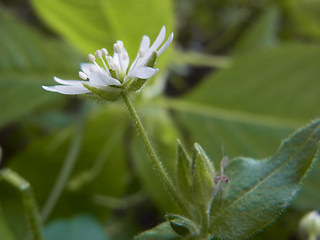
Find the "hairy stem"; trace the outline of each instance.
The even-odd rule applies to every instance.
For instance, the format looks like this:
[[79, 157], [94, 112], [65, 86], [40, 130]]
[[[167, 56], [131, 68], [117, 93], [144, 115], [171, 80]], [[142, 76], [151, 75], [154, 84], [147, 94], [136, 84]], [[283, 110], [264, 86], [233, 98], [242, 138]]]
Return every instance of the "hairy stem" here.
[[36, 201], [34, 197], [32, 188], [29, 182], [28, 182], [16, 173], [13, 171], [9, 169], [4, 169], [0, 171], [0, 180], [2, 179], [4, 180], [13, 186], [21, 192], [24, 206], [26, 210], [28, 219], [30, 224], [31, 231], [33, 235], [33, 239], [36, 240], [43, 240], [42, 225], [42, 224], [38, 208]]
[[127, 93], [123, 92], [122, 93], [122, 97], [130, 113], [133, 120], [134, 124], [140, 135], [144, 144], [146, 150], [153, 164], [154, 168], [158, 174], [160, 176], [163, 183], [173, 199], [181, 209], [183, 212], [189, 214], [189, 211], [187, 207], [183, 201], [178, 194], [171, 179], [169, 177], [161, 161], [155, 151], [148, 136], [136, 111]]

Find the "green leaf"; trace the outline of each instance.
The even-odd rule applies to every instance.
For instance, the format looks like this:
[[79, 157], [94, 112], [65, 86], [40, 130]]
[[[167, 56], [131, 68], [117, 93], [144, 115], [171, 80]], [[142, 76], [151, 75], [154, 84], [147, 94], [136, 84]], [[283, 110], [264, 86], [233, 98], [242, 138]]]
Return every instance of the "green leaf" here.
[[171, 0], [156, 1], [158, 0], [138, 0], [134, 1], [126, 0], [104, 0], [106, 1], [92, 0], [67, 1], [61, 0], [33, 0], [32, 3], [36, 11], [43, 20], [54, 30], [60, 34], [74, 46], [81, 50], [85, 55], [96, 50], [104, 47], [111, 51], [114, 42], [119, 39], [123, 40], [131, 58], [137, 54], [138, 48], [143, 35], [149, 35], [153, 40], [163, 25], [165, 25], [169, 31], [173, 31], [173, 8]]
[[172, 228], [170, 222], [165, 222], [151, 229], [140, 234], [133, 239], [135, 240], [175, 240], [184, 239], [184, 238], [178, 235]]
[[44, 91], [41, 86], [49, 83], [54, 84], [52, 78], [54, 75], [69, 76], [72, 71], [76, 77], [77, 65], [79, 61], [79, 56], [69, 47], [61, 42], [49, 40], [17, 20], [4, 11], [0, 9], [0, 50], [1, 54], [0, 59], [0, 87], [1, 91], [0, 100], [0, 107], [1, 111], [0, 118], [0, 128], [11, 121], [17, 120], [42, 106], [46, 105], [50, 102], [63, 99], [62, 95], [54, 94], [49, 94]]
[[289, 138], [285, 140], [278, 151], [273, 157], [263, 160], [258, 160], [241, 157], [232, 161], [226, 170], [226, 174], [230, 179], [228, 190], [221, 191], [219, 196], [214, 201], [211, 209], [210, 230], [212, 235], [218, 238], [229, 239], [236, 239], [245, 238], [260, 230], [272, 222], [288, 205], [299, 189], [299, 185], [314, 162], [319, 158], [320, 128], [320, 119], [306, 127], [299, 130]]
[[178, 139], [177, 156], [177, 164], [175, 170], [176, 183], [178, 188], [183, 196], [185, 197], [185, 199], [189, 200], [191, 199], [190, 188], [191, 188], [192, 176], [191, 167], [192, 161], [181, 142]]
[[90, 239], [99, 240], [106, 240], [108, 239], [106, 235], [103, 227], [97, 220], [90, 216], [84, 215], [80, 215], [68, 220], [56, 220], [47, 225], [45, 229], [44, 234], [46, 240], [86, 240]]
[[252, 26], [250, 26], [237, 42], [235, 48], [237, 54], [245, 53], [271, 47], [276, 43], [276, 33], [280, 16], [279, 11], [276, 7], [270, 7], [265, 9], [261, 16], [255, 21], [252, 21]]
[[[173, 99], [157, 102], [161, 105], [173, 109], [179, 125], [183, 129], [188, 129], [190, 142], [198, 142], [205, 149], [212, 160], [217, 164], [223, 155], [234, 156], [245, 155], [255, 157], [262, 157], [271, 154], [279, 144], [281, 139], [305, 122], [319, 115], [320, 89], [319, 77], [320, 73], [318, 62], [320, 58], [320, 47], [313, 45], [291, 44], [249, 54], [241, 58], [235, 59], [231, 67], [214, 73], [206, 79], [192, 91], [179, 100]], [[222, 146], [226, 152], [221, 154]]]
[[216, 174], [214, 167], [206, 154], [199, 144], [195, 143], [194, 146], [193, 164], [192, 162], [193, 170], [193, 175], [191, 191], [192, 191], [192, 199], [197, 206], [204, 206], [204, 209], [207, 210], [213, 196], [214, 182], [214, 178]]

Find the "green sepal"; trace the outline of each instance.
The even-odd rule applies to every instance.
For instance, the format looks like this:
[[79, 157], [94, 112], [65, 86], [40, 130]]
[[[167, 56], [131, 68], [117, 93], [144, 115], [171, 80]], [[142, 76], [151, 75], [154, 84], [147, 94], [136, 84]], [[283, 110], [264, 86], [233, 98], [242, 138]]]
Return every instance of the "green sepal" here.
[[174, 214], [169, 214], [165, 216], [168, 221], [169, 221], [172, 228], [177, 234], [183, 237], [191, 236], [195, 236], [199, 235], [200, 231], [199, 227], [192, 221], [184, 217]]
[[111, 77], [115, 78], [116, 80], [117, 78], [117, 74], [115, 70], [111, 69], [109, 69], [109, 70]]
[[154, 68], [156, 62], [156, 58], [157, 60], [158, 55], [156, 51], [153, 52], [153, 53], [145, 65], [145, 66], [149, 67]]
[[204, 151], [199, 144], [195, 143], [194, 145], [193, 164], [192, 195], [192, 199], [194, 203], [198, 205], [203, 205], [207, 210], [211, 202], [213, 195], [214, 185], [214, 178], [216, 174], [214, 167], [212, 163]]
[[118, 99], [122, 90], [122, 88], [118, 86], [104, 86], [103, 89], [99, 88], [96, 88], [88, 85], [84, 83], [83, 82], [83, 86], [84, 86], [93, 93], [98, 96], [106, 100], [110, 101], [114, 101]]
[[192, 176], [191, 167], [192, 161], [190, 157], [179, 139], [177, 139], [178, 146], [177, 147], [177, 160], [175, 172], [177, 186], [180, 191], [180, 193], [185, 199], [189, 200], [191, 199], [191, 195], [190, 190], [192, 182]]
[[[129, 78], [124, 84], [126, 91], [130, 92], [132, 91], [136, 91], [140, 89], [144, 84], [147, 80], [148, 79], [133, 78]], [[145, 66], [153, 68], [155, 65], [156, 60], [158, 56], [156, 51], [153, 52], [153, 53], [145, 65]]]

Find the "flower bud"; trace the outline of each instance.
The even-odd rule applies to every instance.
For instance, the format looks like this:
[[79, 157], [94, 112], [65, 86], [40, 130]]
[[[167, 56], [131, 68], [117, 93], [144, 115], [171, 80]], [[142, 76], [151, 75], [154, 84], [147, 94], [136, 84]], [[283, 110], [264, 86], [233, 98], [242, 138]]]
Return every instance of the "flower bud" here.
[[194, 203], [198, 204], [200, 203], [207, 208], [209, 208], [213, 195], [215, 185], [213, 180], [216, 173], [214, 166], [205, 152], [199, 144], [195, 143], [194, 148], [192, 168], [193, 177], [191, 190]]

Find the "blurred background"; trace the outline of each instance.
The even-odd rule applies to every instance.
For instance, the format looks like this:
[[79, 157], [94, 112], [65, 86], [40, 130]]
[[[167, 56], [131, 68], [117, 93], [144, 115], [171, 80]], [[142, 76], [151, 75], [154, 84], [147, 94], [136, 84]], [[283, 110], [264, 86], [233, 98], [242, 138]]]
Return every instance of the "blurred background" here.
[[[149, 35], [152, 42], [164, 24], [167, 29], [167, 37], [172, 31], [176, 34], [173, 44], [161, 57], [157, 63], [160, 70], [156, 77], [150, 80], [135, 100], [147, 129], [170, 174], [174, 175], [176, 139], [180, 138], [189, 146], [198, 141], [204, 148], [215, 164], [219, 163], [223, 155], [234, 157], [240, 155], [263, 159], [273, 154], [286, 136], [320, 116], [320, 1], [314, 0], [119, 0], [0, 0], [0, 144], [3, 154], [0, 167], [10, 167], [32, 184], [45, 224], [46, 239], [64, 239], [58, 234], [69, 232], [65, 239], [130, 239], [136, 234], [161, 222], [165, 213], [178, 211], [154, 173], [140, 141], [121, 102], [107, 103], [50, 93], [43, 90], [40, 85], [54, 85], [53, 75], [64, 79], [78, 79], [79, 63], [88, 61], [86, 55], [104, 47], [112, 53], [112, 44], [117, 40], [122, 40], [132, 60], [135, 56], [143, 34]], [[287, 210], [269, 227], [251, 239], [299, 239], [298, 222], [304, 214], [312, 210], [320, 210], [320, 167], [318, 161], [302, 186], [301, 191]], [[6, 183], [0, 181], [0, 239], [12, 240], [25, 239], [28, 229], [20, 194]], [[62, 190], [61, 197], [58, 190], [52, 193], [58, 179], [64, 179], [57, 188]], [[92, 234], [87, 236], [78, 229], [85, 229]]]

